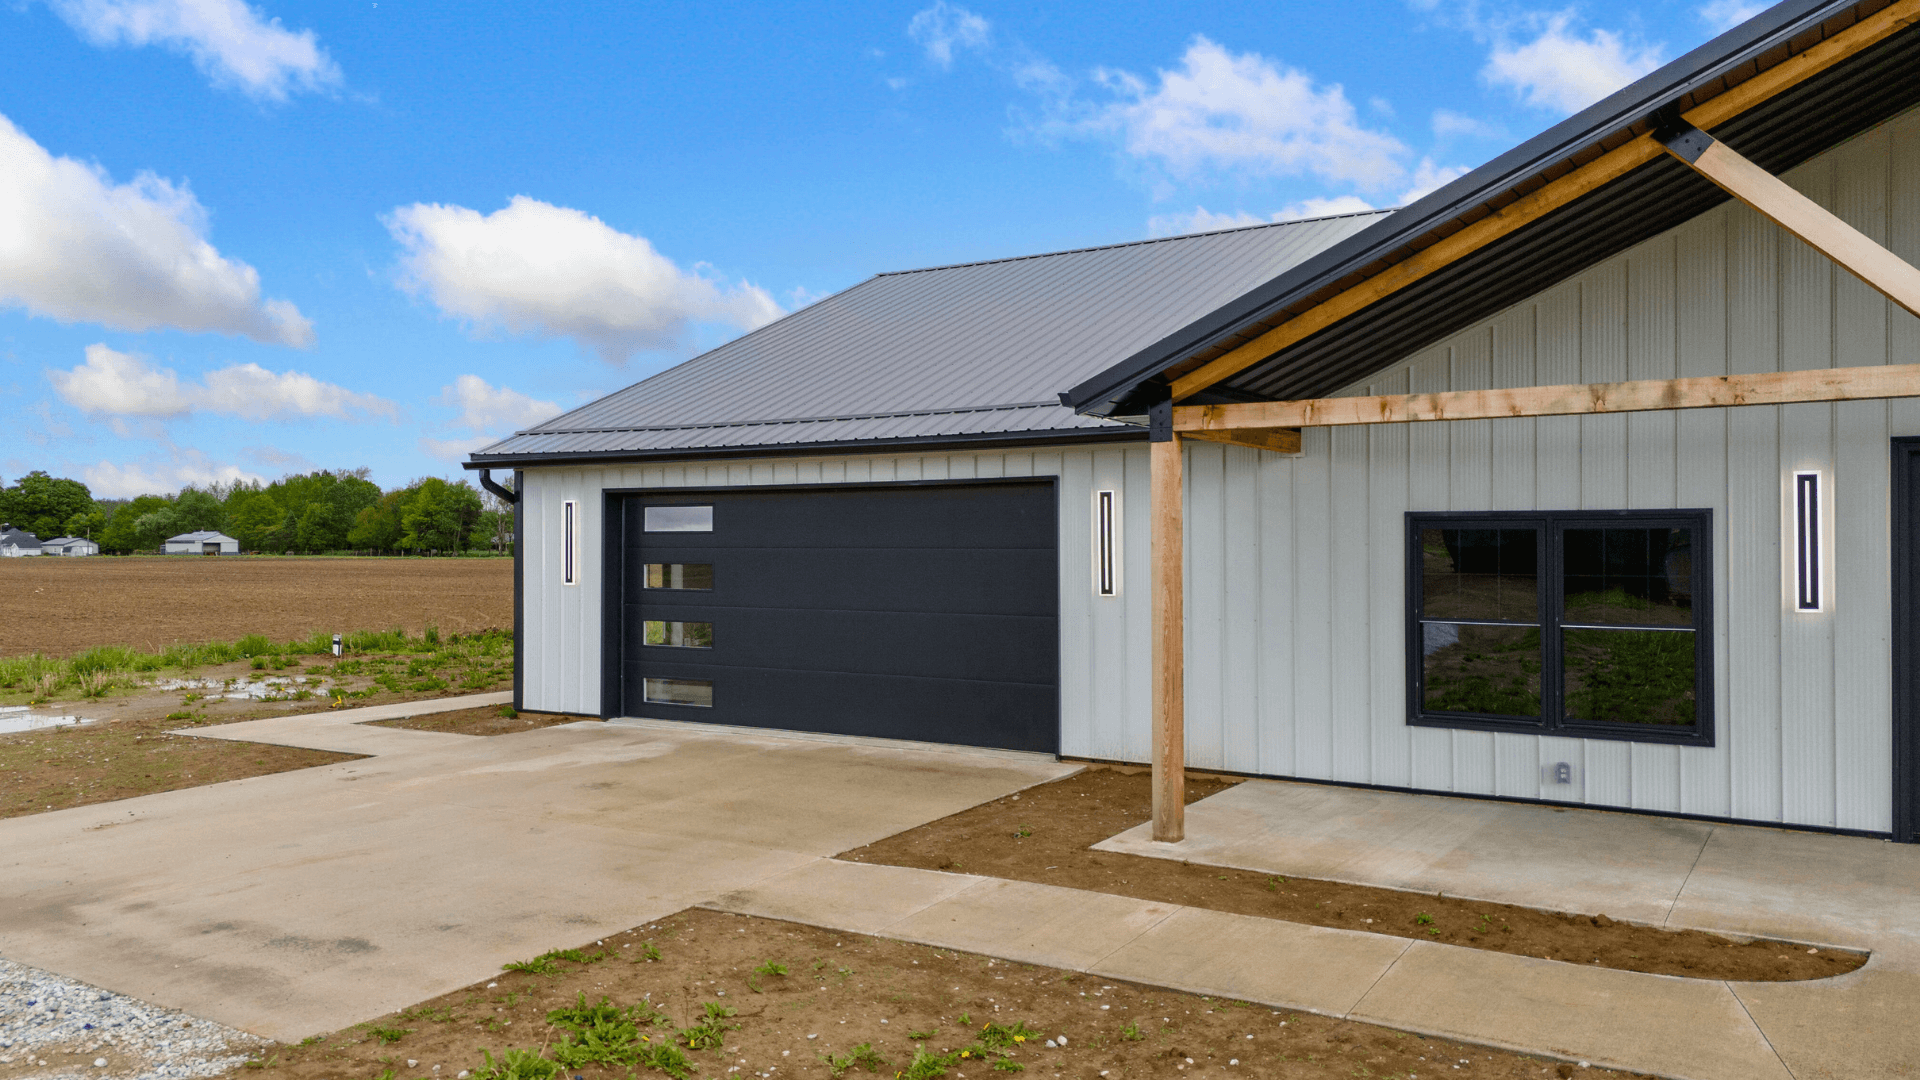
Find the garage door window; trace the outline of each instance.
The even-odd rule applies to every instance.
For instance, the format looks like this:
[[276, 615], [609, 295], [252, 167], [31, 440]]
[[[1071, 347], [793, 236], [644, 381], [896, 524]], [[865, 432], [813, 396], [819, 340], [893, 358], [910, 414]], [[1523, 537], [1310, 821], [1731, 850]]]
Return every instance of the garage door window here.
[[650, 506], [645, 508], [644, 521], [644, 531], [651, 533], [676, 532], [713, 532], [713, 508], [710, 504], [689, 506]]
[[687, 648], [711, 648], [713, 643], [713, 624], [709, 622], [646, 620], [644, 624], [645, 644], [652, 646]]
[[650, 703], [700, 707], [713, 707], [713, 681], [707, 680], [656, 678], [645, 678], [644, 683], [644, 699]]
[[648, 563], [645, 572], [645, 588], [653, 589], [710, 591], [713, 587], [713, 566], [709, 564]]
[[1707, 511], [1623, 511], [1447, 515], [1409, 514], [1409, 721], [1417, 725], [1539, 732], [1712, 745], [1711, 519]]

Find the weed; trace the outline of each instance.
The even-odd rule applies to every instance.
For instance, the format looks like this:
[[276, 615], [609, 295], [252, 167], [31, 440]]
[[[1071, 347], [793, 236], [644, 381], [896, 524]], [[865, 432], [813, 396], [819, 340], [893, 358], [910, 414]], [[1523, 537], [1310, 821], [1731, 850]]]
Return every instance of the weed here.
[[925, 1031], [909, 1031], [906, 1037], [911, 1040], [924, 1040], [932, 1038], [937, 1032], [937, 1029]]
[[1120, 1030], [1120, 1038], [1124, 1041], [1140, 1041], [1144, 1039], [1145, 1035], [1138, 1026], [1137, 1022], [1131, 1022]]
[[519, 714], [512, 705], [501, 705], [498, 710], [498, 714], [501, 718], [510, 719], [517, 719]]
[[1277, 891], [1279, 884], [1286, 883], [1287, 879], [1282, 876], [1269, 876], [1265, 882], [1268, 891]]
[[405, 1036], [416, 1030], [411, 1028], [387, 1027], [369, 1027], [367, 1032], [381, 1042], [387, 1044], [395, 1043]]
[[189, 720], [194, 718], [194, 714], [189, 711], [175, 711], [164, 716], [165, 721], [176, 721]]
[[790, 972], [787, 965], [771, 961], [767, 961], [753, 970], [761, 974], [772, 976], [786, 976]]
[[632, 963], [652, 962], [660, 960], [661, 956], [660, 950], [650, 940], [642, 943], [639, 952], [639, 958], [633, 960]]
[[1033, 835], [1033, 830], [1031, 826], [1023, 824], [1017, 827], [1016, 831], [1012, 834], [1014, 839], [1023, 839]]
[[[483, 1049], [484, 1066], [474, 1073], [478, 1080], [550, 1080], [561, 1071], [562, 1066], [541, 1056], [535, 1051], [520, 1049], [506, 1049], [497, 1062], [489, 1052]], [[385, 1080], [391, 1080], [393, 1070], [389, 1070]]]
[[989, 1021], [975, 1037], [979, 1043], [990, 1049], [1005, 1050], [1025, 1042], [1034, 1037], [1040, 1037], [1042, 1033], [1028, 1027], [1021, 1022], [1015, 1022], [1010, 1027]]
[[510, 962], [501, 966], [503, 970], [558, 978], [563, 972], [550, 956], [544, 955], [525, 961]]
[[947, 1070], [957, 1058], [954, 1054], [938, 1055], [929, 1053], [924, 1045], [916, 1046], [914, 1056], [905, 1069], [898, 1074], [896, 1080], [939, 1080], [945, 1076]]
[[964, 1012], [958, 1016], [958, 1021], [961, 1025], [970, 1027], [971, 1023], [970, 1013]]
[[692, 1063], [678, 1047], [669, 1043], [663, 1042], [656, 1044], [649, 1043], [639, 1054], [636, 1063], [665, 1073], [677, 1080], [689, 1080], [693, 1072]]
[[860, 1066], [871, 1072], [878, 1072], [881, 1067], [890, 1063], [880, 1056], [871, 1043], [862, 1043], [839, 1055], [820, 1054], [820, 1059], [825, 1062], [832, 1076], [837, 1080], [853, 1067]]
[[1025, 1071], [1026, 1065], [1004, 1058], [994, 1062], [993, 1068], [999, 1071], [1016, 1072]]
[[705, 1016], [701, 1023], [681, 1030], [678, 1035], [685, 1041], [688, 1048], [693, 1050], [710, 1049], [718, 1050], [722, 1047], [727, 1031], [737, 1029], [740, 1025], [726, 1022], [727, 1018], [734, 1016], [738, 1010], [715, 1002], [707, 1002], [703, 1004]]
[[264, 1069], [272, 1066], [278, 1063], [279, 1059], [277, 1055], [263, 1060], [257, 1059], [251, 1059], [243, 1062], [243, 1067], [250, 1069]]
[[324, 1036], [315, 1035], [304, 1038], [299, 1044], [301, 1046], [307, 1046], [316, 1044], [324, 1040]]
[[380, 1074], [373, 1079], [375, 1080], [394, 1080], [397, 1071], [391, 1067], [386, 1069]]
[[1430, 914], [1422, 912], [1415, 915], [1414, 920], [1417, 925], [1428, 926], [1434, 924], [1435, 920]]

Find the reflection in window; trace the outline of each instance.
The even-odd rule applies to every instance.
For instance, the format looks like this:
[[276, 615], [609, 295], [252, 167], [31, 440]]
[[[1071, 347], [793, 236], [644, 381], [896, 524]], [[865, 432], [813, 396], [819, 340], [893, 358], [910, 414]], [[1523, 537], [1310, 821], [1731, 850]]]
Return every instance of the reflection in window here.
[[1693, 626], [1691, 529], [1682, 528], [1570, 528], [1563, 531], [1563, 622], [1571, 626]]
[[713, 641], [712, 622], [694, 622], [646, 620], [644, 624], [644, 640], [646, 645], [691, 648], [711, 648]]
[[1430, 618], [1536, 623], [1538, 619], [1538, 529], [1529, 528], [1489, 529], [1455, 529], [1435, 528], [1421, 530], [1420, 538], [1423, 567], [1423, 614]]
[[713, 564], [656, 564], [650, 563], [645, 566], [645, 589], [709, 590], [713, 588]]
[[1541, 634], [1538, 627], [1498, 626], [1423, 622], [1423, 693], [1426, 710], [1538, 718], [1541, 713]]
[[656, 678], [645, 678], [644, 683], [644, 700], [649, 703], [701, 707], [713, 707], [713, 681], [707, 680]]
[[1661, 630], [1621, 630], [1569, 629], [1564, 633], [1565, 715], [1570, 719], [1597, 722], [1682, 726], [1696, 723], [1696, 643], [1692, 632]]
[[644, 531], [650, 533], [673, 532], [713, 532], [713, 506], [701, 506], [647, 506], [644, 511]]

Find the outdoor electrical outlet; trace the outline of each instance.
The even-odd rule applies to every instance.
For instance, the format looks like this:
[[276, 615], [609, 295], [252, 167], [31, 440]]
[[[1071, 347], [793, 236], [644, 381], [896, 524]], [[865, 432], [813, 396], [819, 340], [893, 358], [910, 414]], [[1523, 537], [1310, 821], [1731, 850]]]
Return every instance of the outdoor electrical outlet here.
[[1569, 762], [1558, 762], [1553, 765], [1551, 770], [1552, 782], [1556, 784], [1572, 784], [1572, 768]]

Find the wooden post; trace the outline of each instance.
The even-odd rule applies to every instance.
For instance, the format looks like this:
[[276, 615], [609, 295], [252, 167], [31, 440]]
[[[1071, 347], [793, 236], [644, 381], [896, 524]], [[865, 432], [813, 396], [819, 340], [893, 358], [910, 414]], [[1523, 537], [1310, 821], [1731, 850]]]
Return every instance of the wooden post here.
[[1180, 437], [1171, 430], [1171, 402], [1155, 410], [1150, 456], [1151, 529], [1152, 693], [1153, 746], [1152, 769], [1152, 839], [1161, 842], [1178, 842], [1184, 838], [1184, 712], [1183, 463]]

